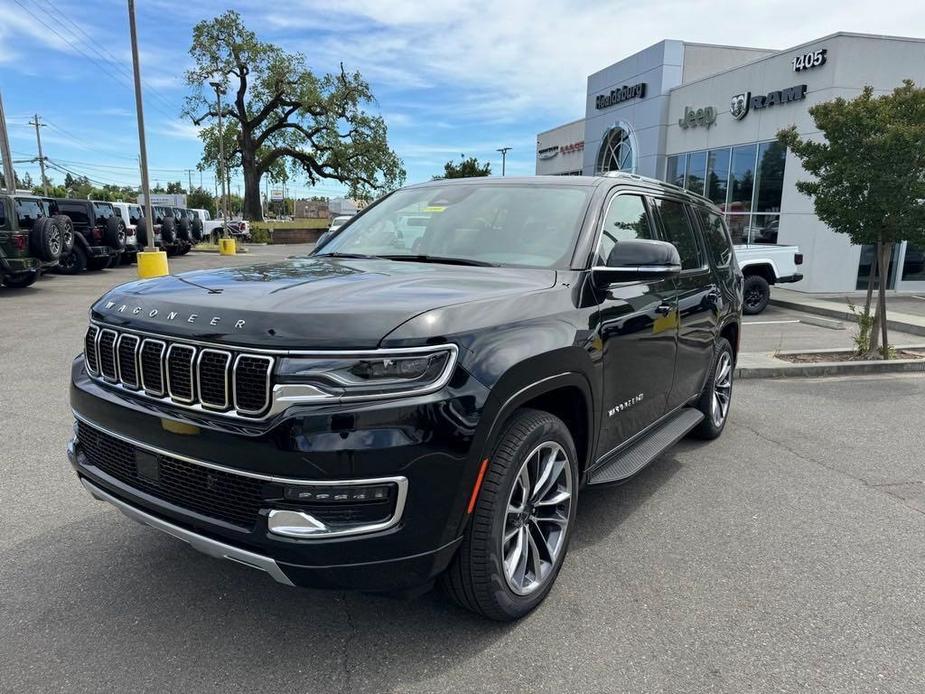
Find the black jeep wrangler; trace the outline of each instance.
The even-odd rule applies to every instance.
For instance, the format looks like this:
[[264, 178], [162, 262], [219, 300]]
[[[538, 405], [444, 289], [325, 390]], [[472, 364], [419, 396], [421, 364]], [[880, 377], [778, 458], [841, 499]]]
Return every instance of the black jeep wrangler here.
[[10, 288], [23, 288], [32, 285], [44, 270], [56, 267], [62, 254], [68, 251], [65, 234], [60, 221], [48, 214], [41, 198], [27, 195], [0, 195], [0, 284]]
[[87, 269], [99, 270], [119, 264], [121, 255], [125, 247], [125, 232], [122, 228], [111, 204], [107, 202], [59, 198], [54, 200], [59, 214], [68, 217], [73, 224], [74, 236], [73, 248], [70, 253], [63, 255], [60, 261], [60, 272], [67, 274], [77, 274]]
[[[687, 434], [713, 440], [727, 425], [740, 330], [742, 282], [722, 213], [706, 199], [659, 181], [623, 174], [603, 177], [494, 178], [431, 182], [395, 191], [369, 207], [308, 257], [134, 282], [112, 289], [92, 306], [84, 353], [73, 362], [70, 398], [77, 422], [67, 453], [85, 490], [138, 520], [182, 539], [203, 552], [262, 570], [283, 584], [359, 590], [412, 590], [438, 578], [457, 603], [496, 620], [516, 619], [537, 606], [551, 589], [565, 557], [583, 487], [623, 482]], [[401, 220], [410, 215], [427, 218], [410, 238], [401, 230]]]
[[154, 217], [155, 246], [164, 251], [169, 256], [183, 255], [189, 252], [192, 242], [191, 222], [189, 218], [182, 215], [179, 208], [154, 205], [152, 209]]

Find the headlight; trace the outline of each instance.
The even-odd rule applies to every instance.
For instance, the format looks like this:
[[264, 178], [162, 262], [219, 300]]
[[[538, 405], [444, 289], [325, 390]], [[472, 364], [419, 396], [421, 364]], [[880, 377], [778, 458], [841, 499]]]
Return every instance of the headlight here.
[[291, 356], [280, 359], [277, 368], [277, 379], [280, 384], [310, 386], [329, 397], [350, 398], [373, 398], [428, 393], [442, 388], [449, 380], [456, 362], [457, 350], [456, 345], [444, 345], [437, 347], [381, 350], [351, 354]]

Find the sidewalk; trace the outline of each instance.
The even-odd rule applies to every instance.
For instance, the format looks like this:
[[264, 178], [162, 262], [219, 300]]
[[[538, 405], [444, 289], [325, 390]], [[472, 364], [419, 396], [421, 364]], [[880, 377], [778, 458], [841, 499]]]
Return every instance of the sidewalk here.
[[[838, 296], [828, 295], [820, 297], [774, 286], [771, 290], [770, 303], [773, 305], [846, 321], [855, 322], [855, 318], [848, 307], [849, 298], [857, 306], [863, 306], [864, 297], [843, 295]], [[925, 301], [910, 296], [887, 296], [887, 329], [925, 337]], [[893, 310], [890, 306], [898, 306], [900, 310]]]

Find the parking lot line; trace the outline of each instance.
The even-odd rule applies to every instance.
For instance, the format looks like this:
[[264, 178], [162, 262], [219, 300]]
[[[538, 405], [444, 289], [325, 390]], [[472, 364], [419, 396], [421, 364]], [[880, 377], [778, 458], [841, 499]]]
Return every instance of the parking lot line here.
[[743, 321], [743, 325], [763, 325], [786, 324], [798, 323], [802, 322], [798, 319], [794, 319], [790, 320], [783, 320], [761, 321]]

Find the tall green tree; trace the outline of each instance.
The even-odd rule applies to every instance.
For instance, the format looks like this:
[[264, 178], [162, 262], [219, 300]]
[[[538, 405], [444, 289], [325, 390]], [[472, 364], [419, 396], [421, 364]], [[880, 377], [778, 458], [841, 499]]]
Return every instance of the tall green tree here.
[[441, 176], [433, 176], [434, 180], [457, 178], [478, 177], [487, 176], [491, 176], [491, 164], [488, 162], [480, 163], [476, 157], [471, 157], [467, 158], [461, 153], [459, 162], [447, 161], [444, 166], [444, 174]]
[[779, 141], [790, 148], [814, 179], [797, 181], [797, 190], [812, 198], [817, 216], [836, 232], [848, 235], [852, 244], [875, 244], [879, 275], [877, 318], [882, 339], [881, 355], [889, 356], [886, 311], [886, 281], [894, 244], [905, 240], [920, 246], [925, 245], [925, 89], [919, 88], [910, 80], [906, 80], [890, 94], [875, 97], [870, 86], [852, 101], [841, 98], [813, 106], [809, 112], [823, 139], [799, 137], [795, 126], [777, 133]]
[[[262, 219], [260, 184], [262, 175], [285, 168], [295, 175], [301, 172], [312, 186], [324, 178], [345, 184], [352, 197], [368, 198], [401, 185], [406, 175], [400, 159], [388, 146], [386, 125], [382, 117], [363, 110], [374, 101], [369, 85], [358, 72], [348, 74], [342, 66], [337, 74], [314, 75], [301, 53], [288, 53], [275, 45], [259, 40], [254, 32], [245, 27], [239, 14], [232, 9], [213, 19], [201, 21], [194, 27], [191, 54], [195, 65], [185, 76], [194, 93], [188, 97], [182, 113], [198, 126], [219, 116], [211, 82], [220, 81], [226, 90], [222, 103], [223, 126], [232, 130], [234, 147], [225, 153], [229, 161], [239, 161], [243, 171], [246, 219]], [[206, 152], [205, 165], [214, 168], [219, 135], [216, 124], [202, 130]]]

